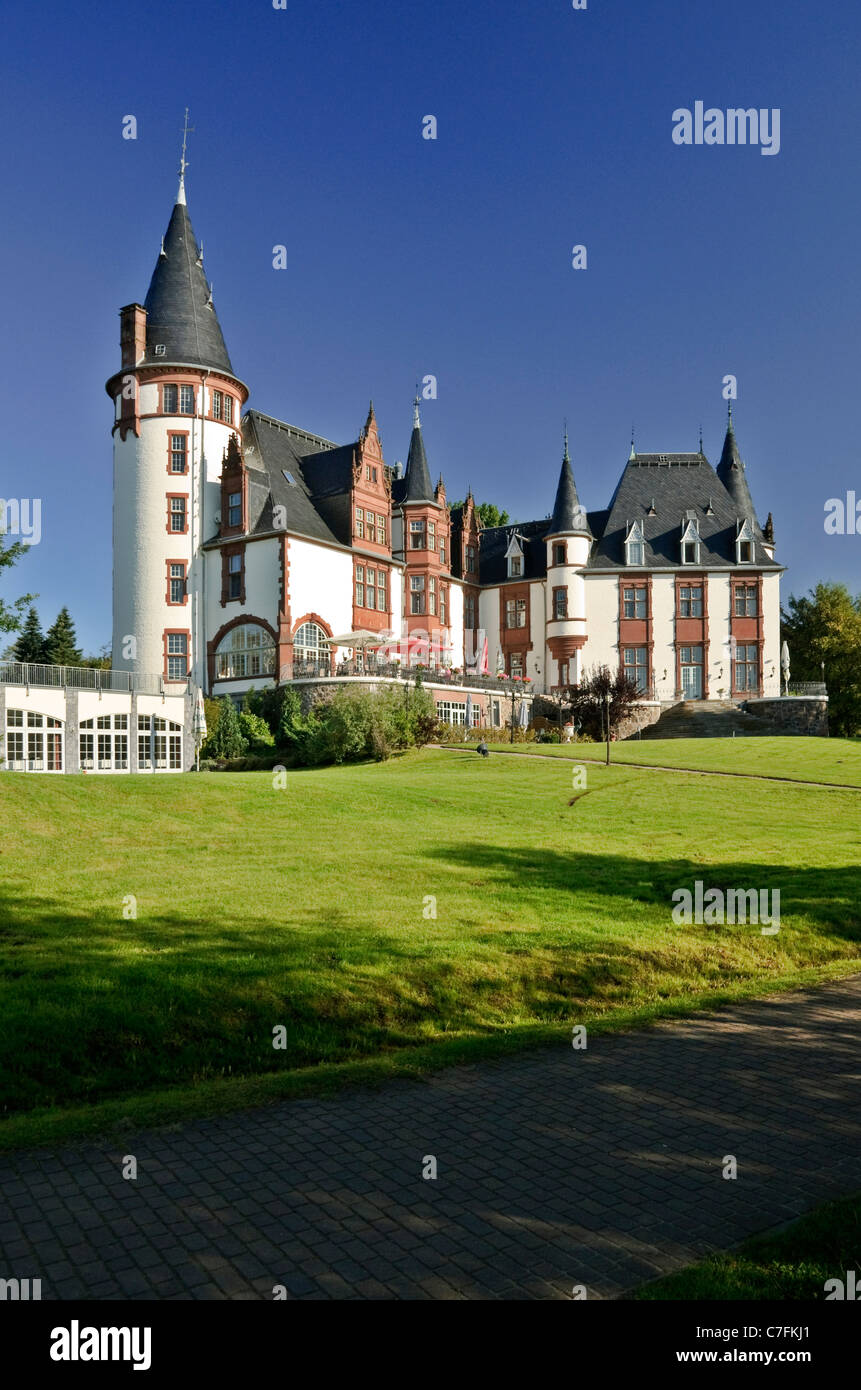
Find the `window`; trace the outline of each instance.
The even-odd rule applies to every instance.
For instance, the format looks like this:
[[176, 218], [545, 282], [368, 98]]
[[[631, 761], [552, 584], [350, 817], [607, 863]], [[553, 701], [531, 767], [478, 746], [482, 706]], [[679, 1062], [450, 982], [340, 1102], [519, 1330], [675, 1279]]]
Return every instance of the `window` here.
[[507, 629], [521, 628], [526, 626], [526, 599], [506, 600], [505, 609], [505, 625]]
[[567, 619], [568, 613], [568, 596], [566, 587], [557, 587], [552, 590], [553, 604], [553, 619], [558, 620]]
[[79, 736], [79, 757], [80, 765], [83, 769], [90, 770], [94, 769], [94, 734], [85, 730], [92, 728], [93, 720], [81, 721]]
[[643, 619], [647, 618], [647, 602], [646, 589], [642, 587], [623, 587], [623, 616], [626, 618]]
[[170, 473], [185, 474], [187, 470], [187, 452], [188, 436], [184, 434], [170, 434]]
[[213, 390], [212, 395], [212, 415], [214, 419], [219, 420], [223, 419], [223, 403], [224, 399], [223, 392], [217, 390]]
[[699, 564], [700, 540], [697, 522], [693, 515], [689, 513], [689, 518], [683, 529], [681, 545], [681, 564]]
[[648, 672], [647, 651], [645, 647], [623, 648], [623, 667], [625, 675], [635, 684], [641, 692], [645, 693], [648, 685]]
[[260, 675], [269, 676], [274, 673], [275, 661], [275, 648], [272, 638], [266, 630], [257, 624], [242, 624], [232, 629], [222, 640], [216, 652], [216, 679], [237, 679]]
[[466, 594], [464, 600], [464, 626], [469, 629], [474, 629], [476, 626], [476, 601], [475, 596], [471, 594]]
[[387, 532], [386, 519], [385, 515], [377, 514], [376, 535], [377, 543], [381, 545], [386, 545], [387, 541]]
[[227, 557], [227, 590], [227, 600], [235, 600], [241, 598], [243, 583], [243, 554], [232, 554]]
[[758, 591], [756, 585], [739, 585], [735, 587], [734, 608], [735, 616], [758, 616]]
[[233, 424], [234, 414], [234, 403], [233, 398], [229, 395], [225, 395], [224, 400], [224, 421], [229, 424]]
[[49, 718], [47, 721], [48, 731], [46, 735], [47, 757], [47, 771], [62, 772], [63, 768], [62, 753], [62, 725], [61, 721]]
[[6, 719], [7, 726], [5, 756], [5, 766], [10, 770], [24, 770], [23, 715], [23, 710], [7, 710]]
[[427, 548], [430, 550], [435, 550], [436, 546], [436, 526], [434, 521], [428, 521], [427, 526], [427, 533], [428, 537], [427, 542]]
[[187, 517], [186, 510], [187, 500], [186, 496], [172, 495], [169, 499], [169, 519], [168, 528], [171, 533], [185, 533], [187, 529]]
[[441, 538], [439, 544], [439, 558], [441, 564], [445, 564], [445, 540]]
[[639, 522], [633, 522], [630, 526], [625, 542], [626, 565], [635, 567], [642, 566], [645, 561], [645, 545], [643, 531]]
[[356, 605], [359, 607], [364, 607], [364, 567], [361, 565], [356, 565]]
[[681, 586], [679, 590], [679, 617], [703, 617], [703, 590], [701, 586]]
[[151, 717], [138, 715], [138, 765], [141, 770], [151, 768]]
[[173, 605], [183, 605], [186, 600], [186, 564], [182, 562], [168, 562], [168, 604]]
[[376, 571], [369, 567], [366, 572], [366, 587], [365, 591], [366, 605], [369, 609], [375, 608], [375, 589]]
[[521, 577], [523, 572], [522, 566], [523, 564], [522, 557], [518, 556], [511, 556], [509, 559], [509, 577]]
[[476, 546], [473, 544], [468, 544], [465, 549], [465, 567], [467, 572], [472, 573], [476, 572]]
[[363, 508], [357, 506], [355, 510], [355, 534], [357, 538], [364, 538], [364, 513]]
[[751, 540], [740, 540], [738, 544], [738, 563], [750, 563], [753, 559], [753, 549]]
[[228, 527], [239, 527], [242, 523], [242, 496], [241, 492], [233, 492], [228, 495]]
[[440, 608], [439, 613], [441, 624], [445, 626], [446, 620], [446, 590], [440, 585]]
[[424, 576], [418, 575], [411, 575], [410, 580], [411, 614], [425, 614], [425, 580]]
[[165, 637], [167, 642], [166, 649], [167, 655], [166, 676], [167, 680], [182, 680], [186, 679], [188, 672], [187, 656], [188, 652], [188, 637], [186, 633], [168, 632]]
[[703, 650], [702, 645], [694, 645], [680, 647], [680, 660], [683, 665], [694, 664], [701, 664], [703, 659]]
[[168, 737], [169, 751], [169, 767], [173, 770], [182, 770], [182, 747], [181, 726], [170, 720]]
[[11, 709], [7, 711], [7, 727], [23, 727], [23, 711]]
[[377, 570], [377, 610], [384, 613], [387, 609], [386, 578], [386, 571], [382, 570]]
[[[294, 651], [294, 658], [301, 661], [322, 660], [327, 659], [330, 649], [326, 642], [326, 634], [320, 626], [313, 622], [306, 622], [299, 627], [293, 639]], [[357, 567], [358, 574], [361, 567]]]
[[739, 643], [735, 647], [734, 682], [735, 690], [739, 692], [758, 689], [758, 683], [758, 647], [756, 643], [747, 644]]
[[182, 385], [180, 388], [180, 413], [188, 415], [194, 414], [195, 408], [195, 392], [193, 387], [189, 385]]
[[434, 576], [429, 576], [429, 614], [436, 615], [436, 580]]
[[[440, 721], [452, 725], [466, 725], [466, 703], [454, 701], [439, 701], [436, 705], [437, 715]], [[472, 727], [480, 727], [482, 716], [481, 706], [477, 702], [473, 702], [472, 709]]]
[[410, 549], [425, 549], [425, 525], [424, 521], [418, 520], [410, 521]]
[[566, 562], [566, 547], [564, 543], [554, 543], [553, 548], [553, 566], [563, 566]]
[[509, 673], [512, 678], [518, 677], [522, 678], [523, 674], [523, 657], [521, 653], [511, 653], [509, 657]]
[[177, 409], [178, 403], [178, 389], [176, 385], [164, 385], [163, 390], [162, 401], [163, 413], [170, 415], [174, 415], [178, 413]]

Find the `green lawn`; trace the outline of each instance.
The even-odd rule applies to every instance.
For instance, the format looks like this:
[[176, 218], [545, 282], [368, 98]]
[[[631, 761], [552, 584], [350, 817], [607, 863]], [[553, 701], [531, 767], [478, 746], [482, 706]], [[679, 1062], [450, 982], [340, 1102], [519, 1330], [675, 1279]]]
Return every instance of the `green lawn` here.
[[[621, 764], [639, 763], [685, 769], [748, 774], [861, 788], [861, 740], [778, 737], [752, 737], [731, 739], [700, 739], [628, 740], [611, 743], [611, 762]], [[606, 744], [584, 743], [563, 745], [547, 744], [501, 744], [490, 744], [492, 751], [519, 754], [538, 753], [583, 761], [605, 761]]]
[[861, 1282], [861, 1196], [823, 1205], [777, 1233], [758, 1236], [744, 1242], [737, 1250], [716, 1254], [696, 1265], [636, 1290], [632, 1297], [642, 1300], [785, 1300], [826, 1301], [825, 1281], [839, 1279], [846, 1282], [848, 1271], [853, 1269]]
[[[587, 794], [572, 792], [570, 767], [549, 761], [426, 752], [381, 764], [290, 772], [285, 790], [274, 790], [270, 774], [64, 778], [0, 775], [0, 1147], [87, 1132], [124, 1120], [149, 1123], [339, 1084], [549, 1040], [563, 1047], [573, 1022], [618, 1027], [710, 1002], [861, 970], [857, 793], [589, 766]], [[763, 937], [755, 926], [675, 926], [671, 893], [699, 878], [713, 886], [781, 889], [782, 931]], [[273, 1027], [286, 1028], [287, 1049], [273, 1050]], [[137, 900], [137, 919], [122, 916], [130, 894]]]

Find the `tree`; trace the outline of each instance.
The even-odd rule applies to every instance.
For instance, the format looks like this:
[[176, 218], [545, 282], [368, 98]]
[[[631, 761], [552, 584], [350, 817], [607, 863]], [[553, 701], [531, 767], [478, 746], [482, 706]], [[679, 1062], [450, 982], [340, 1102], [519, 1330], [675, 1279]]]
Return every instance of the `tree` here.
[[836, 583], [820, 583], [803, 598], [789, 597], [787, 609], [782, 612], [782, 639], [787, 642], [790, 654], [790, 680], [819, 682], [822, 678], [821, 663], [825, 662], [825, 678], [829, 699], [828, 713], [830, 733], [850, 737], [861, 733], [861, 596], [852, 597], [845, 585]]
[[239, 716], [234, 703], [229, 697], [221, 697], [218, 702], [219, 706], [219, 715], [213, 733], [208, 737], [201, 751], [202, 755], [213, 758], [230, 759], [240, 757], [246, 752], [247, 744], [240, 727]]
[[[485, 503], [475, 504], [475, 508], [484, 528], [491, 528], [508, 524], [510, 519], [507, 511], [498, 509], [494, 503], [483, 502]], [[450, 504], [452, 511], [466, 504], [462, 501], [456, 501]]]
[[49, 664], [61, 666], [73, 666], [80, 665], [82, 653], [76, 644], [75, 628], [67, 607], [63, 606], [55, 621], [48, 630], [45, 640], [47, 660]]
[[[24, 608], [30, 603], [35, 596], [28, 594], [8, 604], [0, 597], [0, 632], [11, 632], [19, 629]], [[0, 525], [0, 572], [7, 567], [11, 567], [29, 547], [23, 541], [17, 541], [8, 546], [4, 546], [2, 525]]]
[[13, 660], [24, 663], [41, 664], [47, 663], [46, 639], [42, 630], [38, 612], [34, 606], [30, 606], [19, 636], [13, 647]]
[[590, 670], [577, 688], [572, 691], [570, 701], [575, 721], [579, 720], [583, 733], [600, 742], [606, 737], [607, 715], [606, 695], [610, 694], [609, 723], [611, 732], [616, 730], [629, 715], [632, 707], [642, 696], [638, 686], [620, 668], [614, 673], [605, 665]]

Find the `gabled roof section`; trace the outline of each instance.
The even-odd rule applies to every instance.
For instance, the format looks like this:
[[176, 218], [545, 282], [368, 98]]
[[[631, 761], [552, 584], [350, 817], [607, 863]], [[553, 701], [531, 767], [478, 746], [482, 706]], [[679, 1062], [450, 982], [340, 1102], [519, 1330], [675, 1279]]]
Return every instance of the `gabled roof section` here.
[[[321, 513], [316, 504], [313, 484], [309, 484], [307, 473], [317, 481], [327, 473], [322, 459], [344, 452], [329, 441], [254, 411], [247, 411], [242, 423], [245, 462], [248, 469], [249, 489], [249, 534], [263, 534], [274, 530], [274, 507], [283, 505], [287, 531], [302, 537], [341, 545], [345, 543]], [[337, 469], [332, 469], [325, 481], [332, 487]], [[287, 472], [295, 479], [291, 484], [286, 477]]]
[[[604, 523], [598, 515], [592, 519], [593, 533], [600, 537], [587, 566], [591, 570], [625, 568], [625, 540], [632, 522], [640, 521], [645, 542], [644, 569], [680, 567], [680, 536], [692, 514], [697, 524], [700, 542], [700, 568], [737, 568], [736, 547], [737, 522], [745, 516], [703, 453], [636, 454], [625, 467]], [[782, 567], [769, 558], [755, 522], [754, 563], [764, 569], [778, 570]]]
[[[144, 306], [147, 312], [145, 363], [188, 363], [234, 374], [203, 268], [202, 259], [185, 203], [178, 201], [175, 205], [150, 283]], [[164, 351], [156, 355], [156, 346], [164, 347]]]

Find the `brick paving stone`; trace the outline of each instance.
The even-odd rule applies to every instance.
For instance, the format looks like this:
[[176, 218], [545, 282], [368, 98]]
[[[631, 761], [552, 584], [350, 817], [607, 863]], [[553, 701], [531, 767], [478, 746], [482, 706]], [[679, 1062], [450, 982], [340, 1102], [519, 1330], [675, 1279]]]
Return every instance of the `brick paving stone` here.
[[[284, 1284], [291, 1299], [570, 1299], [574, 1283], [586, 1284], [590, 1298], [611, 1298], [766, 1227], [789, 1221], [817, 1203], [861, 1188], [861, 1122], [856, 1102], [861, 1005], [861, 975], [818, 990], [750, 1001], [635, 1033], [598, 1036], [583, 1054], [561, 1046], [434, 1073], [422, 1083], [398, 1080], [373, 1091], [344, 1092], [331, 1099], [298, 1101], [139, 1135], [123, 1142], [140, 1160], [137, 1183], [122, 1181], [120, 1149], [88, 1144], [51, 1153], [17, 1153], [0, 1157], [0, 1275], [42, 1278], [44, 1299], [272, 1299], [273, 1285]], [[421, 1157], [430, 1152], [439, 1159], [437, 1180], [421, 1179]], [[731, 1152], [739, 1159], [739, 1179], [722, 1179], [722, 1158]]]

